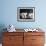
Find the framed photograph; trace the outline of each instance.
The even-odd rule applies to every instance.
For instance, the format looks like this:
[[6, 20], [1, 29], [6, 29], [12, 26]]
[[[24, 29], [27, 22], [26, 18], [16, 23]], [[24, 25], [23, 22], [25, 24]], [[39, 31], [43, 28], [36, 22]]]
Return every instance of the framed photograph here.
[[35, 7], [18, 7], [17, 10], [17, 20], [23, 22], [34, 22], [35, 20]]

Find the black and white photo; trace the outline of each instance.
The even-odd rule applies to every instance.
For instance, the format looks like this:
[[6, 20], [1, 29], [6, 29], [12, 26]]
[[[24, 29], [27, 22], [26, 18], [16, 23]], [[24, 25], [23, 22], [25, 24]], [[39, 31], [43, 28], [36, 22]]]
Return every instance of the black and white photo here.
[[24, 22], [29, 21], [35, 21], [35, 8], [33, 7], [18, 7], [17, 12], [17, 20], [20, 21], [26, 21]]

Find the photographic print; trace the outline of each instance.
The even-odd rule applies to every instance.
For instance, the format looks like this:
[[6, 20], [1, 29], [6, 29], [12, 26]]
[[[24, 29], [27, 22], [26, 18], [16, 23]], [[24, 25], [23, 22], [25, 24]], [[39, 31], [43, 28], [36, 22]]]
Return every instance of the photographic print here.
[[17, 10], [17, 20], [20, 21], [26, 22], [27, 21], [31, 22], [35, 21], [35, 7], [18, 7]]

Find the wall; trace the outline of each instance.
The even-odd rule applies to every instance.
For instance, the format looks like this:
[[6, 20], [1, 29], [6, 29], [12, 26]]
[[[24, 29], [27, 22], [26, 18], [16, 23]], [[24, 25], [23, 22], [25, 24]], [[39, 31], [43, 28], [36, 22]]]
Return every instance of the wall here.
[[[0, 31], [2, 31], [2, 29], [6, 27], [10, 24], [12, 24], [16, 27], [14, 28], [21, 28], [19, 29], [28, 28], [35, 28], [39, 27], [43, 29], [44, 29], [45, 33], [46, 31], [46, 7], [45, 3], [46, 5], [46, 0], [0, 0]], [[18, 22], [17, 19], [17, 7], [35, 7], [35, 22]]]
[[[46, 28], [46, 20], [45, 22], [46, 18], [46, 7], [45, 3], [46, 5], [46, 0], [0, 0], [1, 8], [0, 23], [0, 25], [6, 26], [10, 24], [12, 24], [17, 28], [30, 28], [28, 27], [32, 28], [30, 27], [34, 28], [39, 27]], [[18, 22], [17, 19], [17, 7], [35, 7], [35, 22]]]

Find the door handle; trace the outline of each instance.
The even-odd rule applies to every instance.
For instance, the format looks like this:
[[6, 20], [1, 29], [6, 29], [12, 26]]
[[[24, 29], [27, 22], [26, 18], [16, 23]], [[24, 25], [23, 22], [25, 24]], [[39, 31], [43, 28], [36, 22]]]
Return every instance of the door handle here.
[[31, 40], [35, 40], [37, 39], [33, 39]]

